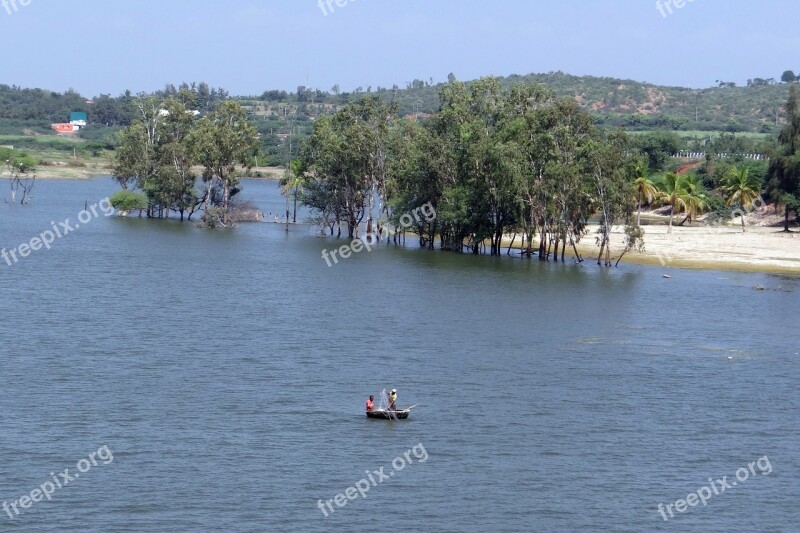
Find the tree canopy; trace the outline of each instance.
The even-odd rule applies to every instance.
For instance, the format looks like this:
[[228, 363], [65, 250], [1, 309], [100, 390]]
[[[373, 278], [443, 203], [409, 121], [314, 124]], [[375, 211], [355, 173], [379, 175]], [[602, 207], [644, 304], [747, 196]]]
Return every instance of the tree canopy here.
[[[527, 84], [504, 89], [497, 78], [486, 78], [469, 84], [453, 81], [440, 89], [440, 111], [425, 121], [397, 117], [396, 109], [371, 96], [349, 105], [332, 116], [319, 119], [302, 152], [302, 166], [306, 169], [302, 200], [330, 230], [343, 223], [353, 237], [362, 221], [377, 219], [376, 238], [380, 239], [386, 225], [397, 225], [403, 215], [429, 203], [436, 211], [436, 219], [414, 220], [421, 245], [432, 249], [438, 235], [441, 249], [478, 254], [486, 241], [491, 255], [500, 255], [503, 235], [513, 232], [522, 234], [527, 256], [537, 253], [540, 259], [564, 257], [565, 248], [576, 244], [587, 232], [586, 220], [599, 210], [602, 214], [599, 242], [606, 253], [602, 261], [610, 265], [611, 226], [618, 224], [634, 225], [635, 194], [631, 177], [633, 160], [628, 139], [623, 134], [603, 132], [594, 126], [592, 118], [571, 99], [558, 99], [544, 86]], [[371, 200], [379, 198], [377, 209]], [[367, 223], [367, 234], [374, 233]], [[539, 240], [534, 251], [534, 236]]]

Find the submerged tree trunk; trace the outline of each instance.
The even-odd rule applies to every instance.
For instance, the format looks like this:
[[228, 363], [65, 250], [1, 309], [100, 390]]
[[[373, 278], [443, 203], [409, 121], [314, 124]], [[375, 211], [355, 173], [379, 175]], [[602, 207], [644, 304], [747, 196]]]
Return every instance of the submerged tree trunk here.
[[784, 216], [785, 214], [784, 223], [784, 232], [789, 232], [789, 211], [790, 213], [789, 204], [785, 205], [785, 211]]
[[671, 207], [669, 220], [668, 233], [672, 234], [673, 216], [674, 211], [674, 207], [675, 206]]
[[543, 226], [540, 236], [538, 256], [540, 261], [544, 261], [547, 259], [546, 254], [547, 239], [547, 235], [546, 231]]
[[298, 197], [297, 199], [298, 193], [298, 188], [296, 185], [294, 192], [294, 197], [293, 218], [293, 223], [296, 223], [297, 205]]
[[583, 261], [583, 260], [578, 251], [575, 243], [573, 239], [572, 246], [575, 253], [576, 258], [579, 263]]

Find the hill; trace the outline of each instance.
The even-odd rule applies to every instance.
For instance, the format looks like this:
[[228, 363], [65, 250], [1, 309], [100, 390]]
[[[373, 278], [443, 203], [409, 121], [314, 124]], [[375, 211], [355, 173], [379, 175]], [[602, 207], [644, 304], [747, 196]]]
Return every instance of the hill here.
[[[702, 89], [664, 86], [606, 77], [576, 76], [560, 72], [499, 77], [502, 85], [509, 87], [521, 83], [539, 83], [551, 88], [557, 96], [575, 98], [579, 105], [591, 113], [600, 127], [622, 127], [630, 131], [664, 131], [681, 132], [684, 137], [712, 137], [722, 132], [763, 136], [776, 134], [782, 124], [782, 107], [787, 98], [789, 85], [762, 79], [749, 80], [748, 86], [738, 88], [731, 83], [719, 82], [718, 86]], [[300, 86], [295, 92], [268, 90], [258, 96], [235, 96], [246, 108], [262, 136], [262, 147], [266, 165], [282, 165], [288, 156], [288, 138], [301, 139], [310, 132], [317, 117], [333, 113], [342, 105], [368, 94], [376, 94], [385, 100], [397, 102], [400, 115], [424, 117], [438, 110], [441, 84], [415, 79], [404, 87], [360, 87], [351, 92], [342, 92], [336, 85], [328, 91]], [[129, 124], [135, 114], [132, 108], [133, 95], [129, 90], [117, 97], [99, 95], [91, 100], [70, 89], [64, 93], [0, 85], [0, 134], [12, 136], [50, 136], [49, 123], [66, 121], [70, 111], [86, 111], [89, 117], [89, 126], [81, 131], [80, 138], [93, 142], [95, 147], [113, 149], [115, 132]], [[186, 90], [193, 95], [201, 112], [230, 96], [222, 89], [214, 89], [201, 82], [176, 86], [169, 84], [155, 95], [163, 97], [172, 96]], [[26, 145], [9, 137], [8, 144]]]

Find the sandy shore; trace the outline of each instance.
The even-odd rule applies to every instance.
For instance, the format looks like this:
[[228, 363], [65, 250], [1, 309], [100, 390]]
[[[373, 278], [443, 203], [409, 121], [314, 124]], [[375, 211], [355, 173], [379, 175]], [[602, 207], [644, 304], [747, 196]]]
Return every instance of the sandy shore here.
[[[37, 180], [78, 180], [91, 179], [104, 176], [109, 176], [112, 169], [99, 166], [85, 167], [57, 167], [45, 166], [37, 168], [36, 177]], [[10, 179], [7, 172], [0, 176], [0, 179], [5, 180]]]
[[[736, 223], [721, 226], [700, 226], [690, 227], [674, 226], [670, 235], [667, 226], [658, 224], [643, 226], [645, 249], [644, 253], [628, 252], [620, 262], [660, 265], [666, 268], [685, 268], [780, 273], [800, 276], [800, 229], [794, 227], [793, 232], [785, 233], [781, 227], [748, 225], [744, 234]], [[111, 169], [93, 168], [42, 167], [37, 179], [87, 179], [109, 174]], [[595, 244], [594, 226], [577, 247], [586, 261], [596, 261], [599, 249]], [[624, 235], [622, 227], [614, 227], [612, 235], [612, 256], [616, 259], [623, 249]], [[261, 167], [263, 177], [267, 179], [277, 179], [279, 169]], [[504, 247], [510, 244], [510, 236], [504, 239]], [[572, 257], [572, 248], [567, 248], [567, 255]], [[748, 224], [759, 222], [748, 217]]]
[[[684, 268], [767, 272], [800, 275], [800, 231], [786, 233], [775, 227], [747, 227], [745, 234], [738, 226], [674, 227], [669, 235], [667, 226], [652, 225], [644, 227], [645, 252], [630, 252], [623, 257], [622, 262], [661, 265], [667, 268]], [[599, 248], [594, 245], [594, 234], [590, 233], [583, 238], [578, 248], [586, 261], [596, 261]], [[623, 248], [624, 235], [622, 227], [614, 227], [612, 239], [612, 256], [618, 257]]]

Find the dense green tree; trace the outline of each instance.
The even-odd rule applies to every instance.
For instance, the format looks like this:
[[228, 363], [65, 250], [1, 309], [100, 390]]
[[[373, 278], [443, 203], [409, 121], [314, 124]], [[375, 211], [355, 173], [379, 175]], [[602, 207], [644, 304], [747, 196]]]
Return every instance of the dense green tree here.
[[[315, 201], [320, 201], [318, 194], [322, 191], [328, 191], [328, 204], [321, 211], [333, 215], [337, 226], [345, 222], [349, 238], [353, 238], [361, 222], [366, 218], [368, 236], [374, 234], [375, 209], [374, 202], [377, 195], [382, 202], [388, 198], [386, 152], [390, 118], [394, 115], [395, 106], [385, 104], [376, 96], [368, 96], [345, 106], [332, 116], [321, 118], [315, 122], [313, 132], [302, 150], [302, 164], [313, 176], [310, 181], [327, 180], [330, 186], [312, 183]], [[380, 206], [377, 216], [386, 211]]]
[[157, 173], [159, 155], [157, 149], [160, 142], [161, 128], [163, 121], [163, 117], [160, 113], [162, 102], [154, 97], [147, 97], [136, 100], [133, 105], [136, 110], [136, 114], [131, 126], [122, 131], [118, 135], [114, 165], [113, 176], [123, 189], [134, 187], [143, 189], [147, 178]]
[[784, 231], [789, 231], [789, 218], [790, 212], [800, 213], [800, 110], [796, 86], [792, 86], [786, 106], [787, 122], [779, 136], [780, 145], [775, 156], [771, 159], [768, 171], [768, 191], [773, 201], [784, 206]]
[[670, 157], [685, 147], [685, 143], [678, 135], [672, 132], [654, 132], [641, 134], [634, 137], [634, 145], [647, 159], [650, 170], [654, 172], [665, 170], [666, 164]]
[[148, 199], [144, 194], [129, 190], [124, 189], [114, 193], [109, 200], [112, 207], [119, 210], [121, 216], [127, 216], [128, 213], [133, 210], [139, 210], [141, 216], [142, 211], [147, 209], [148, 205]]
[[[597, 138], [590, 140], [581, 147], [586, 174], [590, 179], [597, 207], [600, 214], [599, 238], [600, 250], [597, 262], [611, 267], [611, 233], [613, 226], [621, 223], [630, 224], [634, 206], [635, 191], [626, 169], [624, 152], [627, 148], [625, 136], [614, 134], [605, 139]], [[636, 234], [629, 232], [625, 251], [637, 246]]]
[[[236, 165], [250, 166], [257, 151], [257, 135], [240, 106], [230, 101], [198, 121], [193, 110], [195, 95], [185, 87], [181, 87], [174, 95], [163, 100], [153, 97], [138, 98], [134, 104], [137, 114], [131, 126], [120, 132], [114, 167], [114, 178], [125, 189], [139, 189], [145, 193], [148, 201], [147, 212], [150, 217], [168, 216], [172, 210], [189, 219], [203, 204], [205, 208], [204, 218], [208, 218], [211, 208], [219, 208], [212, 212], [220, 218], [209, 225], [229, 225], [229, 200], [238, 181]], [[195, 189], [196, 177], [192, 167], [197, 164], [203, 165], [205, 188], [201, 194]]]
[[[189, 142], [193, 144], [198, 154], [198, 161], [203, 167], [203, 179], [207, 186], [206, 198], [206, 219], [209, 215], [208, 208], [213, 203], [219, 203], [221, 210], [221, 219], [214, 224], [230, 225], [229, 203], [232, 189], [238, 184], [237, 165], [248, 169], [252, 167], [259, 146], [256, 129], [249, 123], [246, 113], [238, 102], [226, 101], [213, 112], [199, 120]], [[216, 193], [218, 187], [220, 192]]]
[[114, 178], [125, 189], [131, 187], [141, 189], [148, 198], [148, 216], [169, 216], [170, 210], [178, 211], [182, 219], [187, 211], [192, 215], [199, 203], [194, 187], [196, 178], [191, 170], [196, 158], [195, 145], [191, 137], [194, 126], [194, 118], [184, 103], [175, 98], [162, 101], [153, 97], [148, 97], [134, 102], [137, 115], [132, 125], [121, 132], [118, 137], [118, 146], [115, 157]]
[[[412, 212], [423, 205], [430, 205], [438, 215], [434, 220], [414, 219], [412, 230], [420, 236], [420, 246], [433, 249], [435, 236], [439, 233], [443, 242], [447, 241], [449, 233], [454, 227], [450, 224], [464, 219], [453, 214], [462, 205], [450, 198], [447, 205], [443, 204], [444, 190], [456, 182], [456, 162], [452, 152], [441, 137], [435, 134], [430, 122], [423, 124], [407, 117], [398, 121], [391, 130], [391, 137], [388, 142], [386, 202], [389, 206], [379, 224], [379, 233], [383, 233], [381, 222], [392, 223], [395, 229], [401, 227], [400, 218], [403, 214]], [[397, 242], [401, 236], [397, 231], [388, 233]], [[442, 231], [443, 223], [447, 229]]]
[[[441, 88], [439, 113], [422, 123], [406, 119], [398, 120], [390, 113], [375, 113], [369, 100], [355, 102], [332, 116], [319, 118], [302, 150], [307, 179], [301, 200], [313, 209], [321, 225], [330, 229], [345, 222], [350, 234], [369, 212], [367, 197], [377, 195], [389, 208], [382, 211], [377, 224], [390, 223], [395, 225], [424, 204], [434, 208], [436, 217], [416, 218], [411, 228], [420, 238], [420, 244], [431, 249], [438, 235], [441, 249], [479, 253], [487, 242], [489, 254], [499, 255], [504, 235], [522, 233], [527, 255], [532, 256], [534, 235], [539, 235], [538, 253], [541, 260], [563, 258], [567, 245], [575, 246], [586, 230], [586, 219], [599, 209], [603, 212], [605, 264], [611, 264], [610, 247], [611, 227], [617, 224], [631, 225], [636, 193], [628, 172], [630, 147], [623, 134], [604, 135], [594, 127], [590, 116], [571, 99], [554, 100], [551, 92], [540, 86], [522, 86], [504, 90], [493, 77], [469, 84], [454, 82]], [[635, 227], [627, 235], [626, 251], [640, 246], [642, 233]]]

